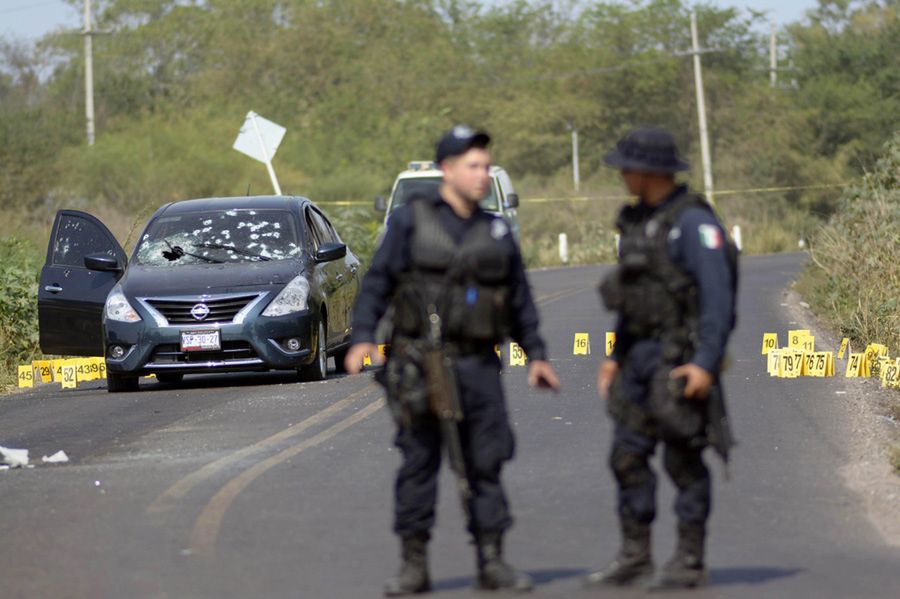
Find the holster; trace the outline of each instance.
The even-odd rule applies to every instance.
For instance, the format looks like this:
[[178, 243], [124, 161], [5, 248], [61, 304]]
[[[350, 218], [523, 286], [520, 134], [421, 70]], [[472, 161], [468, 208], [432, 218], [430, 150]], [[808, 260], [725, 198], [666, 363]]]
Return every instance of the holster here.
[[375, 374], [375, 380], [385, 388], [387, 395], [387, 404], [398, 425], [408, 427], [430, 414], [429, 399], [424, 366], [423, 342], [394, 338], [392, 345], [392, 350], [383, 369]]

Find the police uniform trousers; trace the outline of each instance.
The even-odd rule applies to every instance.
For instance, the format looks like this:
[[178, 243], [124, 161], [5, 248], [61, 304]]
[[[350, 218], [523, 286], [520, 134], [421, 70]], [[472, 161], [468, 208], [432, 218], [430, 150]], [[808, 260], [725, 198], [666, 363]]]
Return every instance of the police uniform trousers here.
[[[500, 361], [491, 350], [485, 354], [459, 356], [456, 360], [460, 399], [464, 413], [464, 420], [459, 427], [467, 474], [473, 496], [470, 506], [472, 520], [467, 524], [471, 534], [503, 532], [513, 524], [500, 478], [502, 464], [514, 455], [514, 438], [508, 419], [500, 378]], [[429, 531], [434, 524], [437, 486], [442, 454], [442, 441], [438, 420], [431, 415], [417, 419], [410, 427], [400, 426], [394, 443], [402, 451], [402, 462], [395, 482], [395, 532], [402, 538]]]
[[680, 522], [700, 525], [708, 519], [711, 507], [711, 481], [709, 472], [701, 456], [707, 442], [702, 438], [681, 438], [671, 435], [661, 435], [659, 427], [651, 414], [653, 384], [665, 385], [671, 366], [663, 363], [661, 345], [654, 340], [643, 340], [634, 344], [620, 362], [620, 370], [610, 390], [610, 400], [623, 403], [619, 411], [611, 406], [610, 411], [629, 413], [638, 417], [626, 417], [613, 413], [615, 427], [609, 462], [618, 484], [618, 512], [621, 519], [645, 523], [653, 522], [656, 511], [656, 475], [648, 463], [658, 443], [662, 440], [664, 447], [663, 461], [664, 467], [677, 489], [674, 510]]

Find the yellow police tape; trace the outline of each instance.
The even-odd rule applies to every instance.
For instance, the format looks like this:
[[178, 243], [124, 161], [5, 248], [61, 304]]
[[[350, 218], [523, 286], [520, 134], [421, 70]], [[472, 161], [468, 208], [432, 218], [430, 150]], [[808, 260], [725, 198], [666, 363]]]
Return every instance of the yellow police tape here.
[[[836, 183], [834, 184], [825, 184], [790, 186], [765, 187], [736, 189], [715, 190], [710, 194], [714, 197], [745, 194], [777, 193], [781, 192], [845, 187], [848, 183]], [[634, 199], [633, 196], [618, 194], [614, 195], [568, 196], [522, 198], [521, 203], [535, 204], [540, 203], [600, 201], [607, 200], [626, 201]], [[336, 206], [372, 205], [372, 202], [364, 200], [321, 200], [316, 203], [325, 205]]]

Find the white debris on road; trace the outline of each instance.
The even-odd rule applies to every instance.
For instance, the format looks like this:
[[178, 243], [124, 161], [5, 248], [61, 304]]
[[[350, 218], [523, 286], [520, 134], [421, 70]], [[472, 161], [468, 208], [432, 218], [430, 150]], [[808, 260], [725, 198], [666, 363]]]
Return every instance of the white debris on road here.
[[28, 451], [27, 449], [17, 449], [7, 448], [0, 446], [0, 464], [8, 465], [11, 468], [19, 468], [27, 466], [29, 462]]
[[42, 459], [43, 462], [52, 464], [59, 463], [65, 463], [69, 461], [67, 454], [61, 450], [48, 457], [49, 456], [43, 456]]

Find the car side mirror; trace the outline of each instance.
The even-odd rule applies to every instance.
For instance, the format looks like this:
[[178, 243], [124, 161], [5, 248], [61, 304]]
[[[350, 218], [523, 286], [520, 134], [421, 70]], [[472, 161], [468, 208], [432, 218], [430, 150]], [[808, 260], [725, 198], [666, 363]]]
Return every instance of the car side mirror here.
[[511, 193], [506, 196], [506, 202], [508, 208], [516, 208], [520, 205], [519, 197], [517, 193]]
[[84, 264], [87, 269], [96, 271], [107, 272], [120, 272], [124, 270], [124, 266], [119, 264], [118, 260], [114, 257], [109, 256], [105, 254], [95, 254], [95, 255], [84, 256]]
[[386, 201], [384, 197], [379, 195], [375, 198], [374, 203], [374, 207], [376, 211], [382, 212], [386, 211]]
[[317, 262], [328, 262], [340, 259], [346, 256], [347, 250], [347, 246], [342, 243], [331, 242], [322, 245], [316, 253], [315, 258]]

